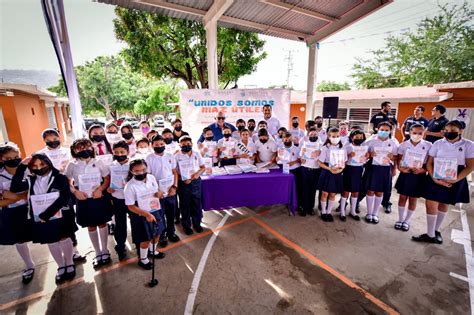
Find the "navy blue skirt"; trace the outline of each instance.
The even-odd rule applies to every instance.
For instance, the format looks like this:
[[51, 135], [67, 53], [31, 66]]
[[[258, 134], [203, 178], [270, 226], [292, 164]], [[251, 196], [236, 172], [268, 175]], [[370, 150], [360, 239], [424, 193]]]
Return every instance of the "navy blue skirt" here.
[[367, 176], [367, 191], [382, 192], [389, 191], [392, 179], [390, 169], [391, 171], [391, 167], [389, 166], [372, 165], [367, 168], [368, 173]]
[[[426, 189], [424, 195], [425, 199], [447, 204], [455, 205], [457, 203], [461, 203], [468, 204], [470, 201], [470, 197], [468, 185], [466, 178], [454, 184], [450, 188], [436, 184], [429, 175], [426, 182]], [[464, 166], [458, 166], [458, 175], [464, 168]]]
[[344, 191], [347, 192], [359, 192], [360, 189], [362, 184], [362, 179], [364, 168], [363, 166], [354, 166], [346, 165], [346, 166], [343, 172], [343, 183]]
[[400, 173], [396, 182], [395, 187], [398, 193], [405, 196], [418, 198], [423, 196], [424, 194], [427, 177], [425, 173], [421, 174], [415, 174], [411, 172], [409, 173]]
[[145, 217], [136, 214], [130, 211], [130, 218], [132, 239], [133, 243], [137, 245], [143, 242], [151, 241], [154, 237], [157, 237], [161, 235], [165, 227], [164, 226], [163, 213], [162, 215], [163, 210], [160, 210], [150, 213], [155, 217], [157, 222], [155, 223], [148, 222]]
[[112, 214], [111, 206], [109, 200], [105, 198], [97, 199], [89, 198], [85, 200], [76, 200], [77, 208], [76, 207], [77, 217], [77, 222], [80, 226], [85, 227], [93, 227], [105, 224], [111, 220]]
[[320, 175], [318, 182], [318, 189], [325, 192], [332, 193], [342, 193], [343, 191], [343, 177], [342, 173], [337, 174], [333, 174], [329, 171], [325, 169], [322, 169]]
[[77, 225], [71, 223], [71, 218], [68, 214], [69, 209], [68, 210], [63, 211], [63, 217], [59, 219], [50, 220], [44, 223], [38, 222], [33, 222], [32, 227], [32, 239], [33, 243], [48, 244], [58, 242], [62, 239], [68, 238], [72, 237], [77, 230]]
[[0, 245], [13, 245], [19, 243], [27, 242], [32, 240], [31, 229], [31, 220], [28, 220], [28, 207], [26, 204], [17, 207], [9, 208], [8, 207], [0, 208]]

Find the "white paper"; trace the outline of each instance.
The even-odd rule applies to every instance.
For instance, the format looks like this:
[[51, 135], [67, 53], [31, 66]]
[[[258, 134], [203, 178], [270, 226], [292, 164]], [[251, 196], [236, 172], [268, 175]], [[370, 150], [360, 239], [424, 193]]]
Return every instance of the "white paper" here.
[[426, 154], [426, 153], [422, 152], [418, 152], [410, 149], [407, 149], [403, 157], [402, 163], [402, 167], [415, 168], [419, 169], [423, 167], [424, 162]]
[[[30, 200], [34, 217], [35, 222], [40, 222], [39, 215], [45, 211], [49, 207], [59, 198], [59, 192], [51, 192], [51, 193], [32, 195], [30, 196]], [[62, 217], [61, 209], [55, 215], [50, 218], [50, 220], [58, 219]]]
[[151, 191], [147, 191], [145, 192], [141, 192], [137, 193], [137, 195], [138, 207], [142, 210], [149, 212], [153, 212], [161, 209], [160, 201], [159, 198], [155, 197], [155, 192]]
[[102, 161], [103, 164], [108, 167], [109, 166], [112, 164], [113, 160], [113, 155], [111, 154], [107, 154], [103, 155], [98, 155], [97, 154], [96, 159]]
[[290, 152], [285, 148], [279, 148], [278, 151], [278, 164], [284, 164], [290, 162], [291, 156]]
[[101, 173], [97, 172], [95, 173], [88, 173], [79, 175], [79, 182], [78, 184], [79, 190], [87, 194], [88, 198], [92, 198], [92, 193], [96, 188], [100, 186], [102, 178]]
[[451, 159], [447, 158], [434, 158], [434, 170], [433, 177], [437, 179], [457, 180], [457, 159], [455, 158]]
[[330, 154], [329, 159], [329, 165], [332, 169], [334, 167], [340, 168], [344, 168], [345, 164], [345, 159], [346, 151], [343, 149], [339, 149], [335, 150], [330, 150], [329, 153]]
[[353, 150], [353, 151], [355, 154], [350, 160], [350, 165], [355, 166], [359, 166], [363, 165], [366, 161], [367, 160], [366, 155], [368, 151], [368, 147], [366, 146], [352, 146]]
[[283, 166], [283, 173], [285, 174], [289, 174], [290, 172], [290, 167], [288, 163], [284, 163]]
[[222, 144], [220, 157], [223, 158], [233, 158], [235, 153], [236, 143], [233, 141], [223, 141]]
[[159, 186], [159, 190], [164, 193], [165, 196], [167, 196], [169, 190], [173, 184], [174, 182], [174, 177], [170, 177], [168, 178], [162, 179], [158, 181]]
[[126, 184], [126, 179], [128, 175], [129, 170], [129, 166], [127, 165], [115, 165], [110, 167], [110, 171], [111, 179], [110, 188], [111, 188], [115, 190], [123, 190]]
[[203, 148], [207, 148], [207, 150], [203, 155], [203, 157], [212, 158], [218, 157], [217, 156], [217, 143], [213, 142], [208, 142], [206, 141], [202, 143], [203, 147]]
[[191, 177], [194, 172], [194, 165], [192, 160], [191, 159], [189, 160], [179, 161], [179, 168], [182, 180], [185, 181], [191, 178]]
[[213, 167], [212, 170], [212, 176], [220, 176], [227, 175], [227, 173], [225, 169], [226, 168], [217, 167]]
[[64, 171], [69, 161], [69, 152], [65, 150], [45, 150], [44, 152], [49, 158], [53, 164], [54, 167], [60, 171]]
[[391, 161], [388, 156], [388, 155], [391, 151], [391, 149], [390, 148], [380, 147], [374, 147], [374, 151], [376, 154], [375, 158], [374, 156], [373, 159], [373, 163], [374, 165], [385, 166], [390, 166]]

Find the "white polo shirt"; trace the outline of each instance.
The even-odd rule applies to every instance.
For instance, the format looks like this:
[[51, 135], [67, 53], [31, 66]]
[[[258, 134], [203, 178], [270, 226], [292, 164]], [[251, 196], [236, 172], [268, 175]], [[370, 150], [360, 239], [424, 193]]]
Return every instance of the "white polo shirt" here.
[[321, 152], [318, 158], [318, 160], [324, 163], [329, 163], [330, 161], [330, 151], [341, 150], [345, 151], [344, 152], [344, 162], [348, 161], [347, 160], [347, 156], [346, 151], [343, 146], [340, 149], [339, 145], [336, 145], [328, 144], [321, 147]]
[[174, 141], [173, 141], [169, 144], [165, 144], [165, 152], [173, 155], [180, 151], [180, 147], [178, 143]]
[[173, 170], [177, 168], [176, 160], [172, 154], [167, 153], [163, 153], [161, 156], [155, 153], [150, 153], [146, 158], [146, 162], [148, 166], [148, 172], [154, 176], [157, 181], [168, 178], [173, 177]]
[[271, 161], [273, 156], [277, 151], [277, 145], [274, 140], [269, 139], [265, 144], [261, 143], [259, 139], [255, 144], [255, 148], [260, 160], [263, 162], [269, 162]]
[[220, 158], [232, 158], [236, 153], [236, 151], [237, 141], [231, 137], [227, 138], [224, 138], [220, 139], [217, 143], [217, 145], [220, 151]]
[[69, 162], [72, 158], [69, 150], [61, 146], [55, 149], [52, 149], [48, 147], [45, 147], [37, 152], [38, 153], [42, 153], [49, 157], [54, 166], [57, 169], [62, 173], [64, 173], [66, 167]]
[[139, 181], [133, 178], [127, 183], [124, 189], [125, 203], [128, 207], [130, 205], [135, 205], [138, 201], [137, 195], [144, 193], [154, 193], [158, 192], [158, 185], [156, 180], [153, 175], [147, 174], [146, 180], [142, 181]]
[[[249, 137], [247, 145], [246, 145], [241, 141], [238, 142], [236, 146], [238, 155], [247, 154], [252, 157], [256, 152], [256, 147], [254, 142]], [[237, 160], [237, 164], [250, 164], [254, 162], [249, 158], [240, 158], [238, 159]]]
[[402, 142], [399, 146], [398, 151], [398, 155], [402, 156], [407, 152], [405, 151], [410, 150], [419, 153], [424, 154], [424, 159], [423, 163], [427, 163], [426, 162], [432, 143], [422, 139], [422, 140], [415, 145], [409, 140]]
[[175, 156], [176, 161], [178, 170], [178, 173], [181, 174], [180, 166], [180, 162], [187, 162], [192, 161], [193, 170], [192, 168], [193, 173], [197, 172], [200, 168], [202, 165], [204, 168], [204, 162], [200, 154], [197, 152], [193, 150], [190, 155], [184, 153], [180, 151]]
[[432, 157], [447, 158], [457, 159], [458, 165], [462, 166], [466, 166], [466, 159], [474, 158], [474, 143], [470, 140], [462, 138], [458, 141], [454, 143], [451, 143], [444, 138], [434, 142], [430, 149], [428, 154]]
[[263, 119], [266, 121], [269, 134], [273, 135], [273, 136], [277, 134], [278, 132], [278, 130], [281, 126], [280, 121], [276, 118], [272, 116], [267, 120], [268, 119]]
[[302, 141], [305, 135], [304, 131], [298, 128], [290, 128], [288, 131], [290, 132], [293, 138], [294, 142], [294, 143], [298, 144], [301, 140]]
[[95, 158], [91, 158], [88, 162], [78, 159], [71, 160], [67, 166], [65, 171], [65, 175], [69, 178], [74, 180], [76, 187], [79, 182], [79, 175], [86, 174], [96, 173], [100, 173], [102, 178], [107, 176], [111, 173], [108, 167], [106, 167], [102, 161]]

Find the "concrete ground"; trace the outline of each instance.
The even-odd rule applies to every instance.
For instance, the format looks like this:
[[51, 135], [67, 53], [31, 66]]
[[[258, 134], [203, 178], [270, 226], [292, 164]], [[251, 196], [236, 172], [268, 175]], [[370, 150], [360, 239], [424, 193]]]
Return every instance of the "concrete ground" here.
[[[467, 225], [473, 226], [473, 205], [464, 205], [462, 212], [452, 207], [441, 229], [445, 241], [443, 245], [419, 244], [411, 241], [410, 236], [425, 232], [424, 202], [420, 202], [409, 232], [395, 231], [393, 225], [397, 218], [396, 212], [380, 215], [381, 222], [377, 225], [354, 221], [325, 223], [315, 216], [290, 217], [285, 206], [241, 208], [230, 211], [206, 212], [204, 218], [206, 229], [204, 233], [187, 236], [177, 229], [183, 241], [167, 246], [165, 259], [157, 262], [158, 286], [152, 289], [147, 286], [151, 273], [138, 268], [133, 248], [130, 252], [130, 259], [120, 263], [113, 252], [113, 264], [98, 271], [93, 270], [91, 262], [94, 255], [86, 230], [82, 229], [78, 232], [80, 252], [87, 254], [88, 262], [78, 266], [76, 279], [58, 287], [54, 282], [56, 266], [46, 246], [32, 245], [32, 254], [37, 265], [35, 277], [28, 286], [21, 283], [22, 262], [14, 247], [0, 246], [0, 312], [6, 314], [91, 314], [98, 313], [121, 314], [180, 314], [192, 312], [196, 314], [267, 314], [271, 313], [318, 314], [380, 314], [385, 313], [420, 314], [468, 314], [470, 310], [470, 298], [466, 267], [466, 250], [471, 251], [470, 234]], [[451, 233], [462, 242], [467, 242], [465, 247], [452, 241]], [[113, 239], [109, 239], [109, 248], [113, 250]], [[397, 194], [391, 200], [396, 204]]]

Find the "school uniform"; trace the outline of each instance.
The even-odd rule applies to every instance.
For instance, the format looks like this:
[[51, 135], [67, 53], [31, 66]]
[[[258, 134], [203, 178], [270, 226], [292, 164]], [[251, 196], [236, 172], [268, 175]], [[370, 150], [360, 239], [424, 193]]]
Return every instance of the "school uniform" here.
[[129, 140], [125, 140], [129, 147], [129, 157], [134, 157], [137, 151], [136, 142], [133, 138]]
[[174, 155], [178, 152], [180, 151], [180, 147], [178, 142], [174, 141], [173, 141], [169, 144], [165, 144], [165, 153], [168, 153]]
[[429, 121], [425, 118], [422, 116], [421, 116], [418, 118], [417, 118], [413, 115], [414, 116], [407, 117], [404, 122], [403, 124], [404, 128], [404, 138], [405, 140], [409, 140], [410, 138], [410, 129], [412, 125], [419, 124], [423, 126], [425, 129], [428, 125]]
[[[111, 194], [111, 198], [112, 212], [114, 216], [115, 220], [114, 238], [116, 243], [115, 250], [119, 253], [123, 253], [126, 249], [125, 245], [127, 237], [127, 218], [128, 208], [125, 203], [124, 189], [113, 188], [115, 191]], [[115, 160], [114, 160], [109, 168], [109, 173], [112, 174], [112, 168], [120, 168], [124, 170], [129, 170], [129, 162], [122, 164]]]
[[217, 143], [220, 153], [219, 157], [220, 161], [220, 166], [232, 165], [236, 165], [236, 158], [232, 156], [236, 156], [236, 151], [237, 141], [230, 137], [228, 139], [224, 138], [220, 139]]
[[281, 126], [280, 121], [276, 118], [272, 116], [268, 119], [263, 119], [266, 121], [268, 128], [268, 133], [274, 136], [276, 136], [278, 132], [278, 130]]
[[308, 214], [312, 214], [314, 210], [317, 187], [321, 171], [321, 169], [318, 163], [318, 157], [311, 157], [309, 151], [319, 151], [321, 147], [321, 143], [317, 142], [304, 141], [300, 143], [300, 158], [306, 160], [301, 165], [301, 181], [302, 185], [301, 189], [302, 193], [302, 205], [304, 213]]
[[[217, 142], [212, 140], [211, 141], [205, 140], [201, 143], [203, 147], [202, 148], [200, 151], [202, 157], [205, 158], [211, 158], [212, 160], [213, 166], [217, 166], [218, 161], [217, 154]], [[204, 147], [208, 149], [207, 152], [203, 152]]]
[[[318, 183], [318, 189], [324, 192], [333, 193], [342, 193], [344, 189], [343, 188], [343, 177], [342, 173], [334, 174], [327, 170], [322, 168]], [[345, 154], [345, 150], [337, 145], [327, 144], [321, 147], [321, 152], [318, 159], [319, 161], [329, 165], [330, 159], [330, 152], [334, 150], [344, 150], [344, 162], [348, 161], [347, 160], [347, 154]]]
[[241, 158], [237, 159], [237, 164], [253, 164], [254, 161], [250, 158], [253, 157], [256, 152], [256, 147], [254, 142], [249, 138], [247, 144], [245, 144], [241, 141], [238, 142], [236, 146], [238, 156], [239, 155], [247, 154], [250, 156], [247, 158]]
[[109, 143], [108, 147], [104, 140], [100, 142], [95, 142], [91, 140], [92, 142], [92, 144], [96, 154], [96, 156], [101, 155], [112, 154], [110, 145]]
[[[372, 163], [367, 169], [367, 177], [366, 190], [370, 191], [379, 192], [386, 192], [391, 190], [392, 186], [392, 179], [391, 172], [392, 162], [387, 166], [379, 165], [375, 165], [372, 158]], [[380, 147], [382, 148], [386, 148], [395, 156], [398, 152], [398, 146], [396, 142], [391, 138], [385, 140], [381, 140], [378, 136], [371, 139], [366, 141], [366, 144], [369, 148], [370, 153], [374, 152], [374, 148]]]
[[[436, 201], [441, 203], [454, 205], [457, 203], [463, 203], [468, 204], [470, 201], [470, 196], [467, 179], [465, 178], [449, 187], [439, 185], [434, 182], [430, 175], [427, 180], [424, 199]], [[474, 143], [467, 139], [462, 138], [455, 143], [451, 143], [445, 139], [437, 140], [431, 147], [428, 154], [434, 158], [441, 158], [456, 159], [458, 164], [458, 175], [466, 166], [466, 159], [474, 158]]]
[[45, 147], [37, 152], [38, 153], [42, 153], [48, 156], [48, 157], [51, 161], [52, 162], [54, 167], [60, 171], [63, 174], [68, 163], [72, 158], [71, 157], [70, 150], [66, 148], [60, 146], [55, 149], [52, 149], [48, 147]]
[[[398, 193], [405, 196], [418, 198], [423, 196], [427, 178], [426, 173], [415, 174], [411, 171], [409, 173], [405, 173], [401, 172], [400, 173], [396, 182], [395, 187]], [[429, 151], [432, 145], [429, 141], [422, 140], [415, 145], [409, 140], [401, 143], [398, 149], [398, 155], [403, 157], [399, 163], [403, 163], [404, 156], [408, 150], [410, 150], [424, 155], [423, 166], [426, 170], [425, 166]]]
[[[26, 200], [21, 200], [0, 209], [0, 245], [13, 245], [19, 243], [27, 242], [32, 240], [31, 229], [31, 220], [28, 219], [28, 205]], [[5, 191], [11, 191], [11, 187], [13, 176], [6, 171], [6, 169], [0, 169], [0, 190]], [[27, 191], [26, 187], [23, 191]], [[19, 192], [18, 188], [16, 192]]]
[[[343, 186], [345, 192], [359, 192], [362, 188], [364, 168], [365, 163], [358, 162], [348, 158], [343, 174]], [[351, 143], [347, 143], [344, 147], [347, 155], [351, 154], [354, 150], [355, 145]], [[364, 142], [361, 146], [365, 146]]]
[[146, 150], [142, 149], [137, 149], [135, 156], [134, 155], [133, 160], [142, 159], [146, 159], [146, 157], [152, 152], [151, 150], [147, 148]]
[[[290, 172], [294, 175], [296, 187], [297, 195], [297, 205], [298, 207], [302, 207], [303, 203], [302, 181], [301, 172], [301, 163], [298, 162], [290, 166], [289, 167]], [[293, 162], [299, 159], [300, 153], [300, 148], [292, 143], [293, 144], [289, 147], [285, 147], [280, 149], [281, 150], [285, 150], [287, 151], [289, 156], [289, 160], [286, 162]], [[279, 161], [280, 165], [283, 161]]]
[[290, 128], [288, 131], [290, 132], [294, 140], [294, 144], [298, 145], [303, 139], [305, 135], [304, 131], [299, 128]]
[[259, 139], [255, 144], [255, 148], [259, 158], [261, 162], [269, 162], [271, 161], [273, 156], [277, 151], [277, 144], [271, 139], [269, 139], [266, 143], [262, 143]]
[[[70, 197], [70, 191], [67, 177], [54, 168], [46, 176], [34, 176], [30, 175], [25, 178], [26, 165], [20, 164], [15, 175], [12, 180], [12, 191], [18, 192], [28, 190], [30, 196], [47, 194], [48, 193], [58, 192], [59, 196], [46, 210], [39, 214], [39, 218], [46, 222], [38, 222], [34, 220], [33, 207], [30, 202], [28, 215], [31, 220], [31, 229], [32, 239], [33, 243], [49, 244], [58, 242], [62, 239], [71, 237], [78, 229], [74, 219], [73, 211], [70, 207], [69, 203]], [[60, 210], [61, 212], [61, 218], [53, 218]]]
[[240, 141], [241, 140], [240, 131], [238, 130], [236, 130], [231, 133], [231, 137], [237, 141]]
[[[132, 234], [132, 242], [138, 246], [141, 243], [150, 241], [161, 234], [164, 228], [162, 217], [161, 210], [158, 210], [150, 212], [156, 219], [156, 224], [152, 222], [148, 222], [146, 218], [130, 211], [130, 218]], [[145, 194], [153, 194], [158, 192], [158, 185], [153, 175], [147, 174], [145, 181], [139, 181], [133, 178], [129, 180], [124, 189], [125, 203], [128, 206], [134, 205], [138, 206], [140, 197]]]
[[201, 203], [201, 179], [199, 178], [193, 180], [187, 185], [182, 178], [183, 172], [183, 164], [188, 163], [192, 164], [189, 175], [197, 172], [204, 163], [199, 153], [193, 150], [190, 155], [180, 152], [178, 152], [175, 156], [178, 168], [178, 171], [180, 175], [178, 187], [178, 193], [180, 202], [180, 206], [183, 228], [190, 229], [191, 225], [195, 228], [201, 229], [202, 212]]
[[[153, 175], [160, 186], [160, 180], [172, 179], [172, 183], [174, 184], [174, 176], [173, 172], [177, 167], [176, 160], [173, 155], [166, 153], [160, 155], [153, 153], [147, 156], [146, 161], [148, 168], [148, 172]], [[167, 196], [167, 191], [166, 189], [164, 198], [160, 200], [165, 228], [161, 234], [161, 240], [175, 234], [175, 228], [174, 221], [177, 204], [177, 196]]]
[[[251, 138], [254, 143], [257, 143], [259, 140], [258, 131], [256, 131], [252, 134]], [[277, 135], [276, 137], [276, 138], [275, 137], [268, 133], [269, 142], [271, 140], [276, 141], [276, 139], [277, 138], [279, 137]]]
[[[93, 227], [105, 224], [111, 219], [112, 213], [109, 200], [104, 195], [102, 198], [96, 199], [90, 197], [85, 200], [76, 200], [76, 207], [77, 223], [83, 227]], [[78, 159], [72, 160], [68, 165], [65, 173], [67, 177], [73, 179], [76, 189], [79, 189], [79, 181], [80, 175], [86, 174], [99, 173], [101, 178], [105, 177], [109, 175], [109, 169], [103, 163], [103, 162], [95, 158], [91, 158], [88, 162]]]

